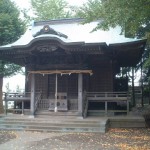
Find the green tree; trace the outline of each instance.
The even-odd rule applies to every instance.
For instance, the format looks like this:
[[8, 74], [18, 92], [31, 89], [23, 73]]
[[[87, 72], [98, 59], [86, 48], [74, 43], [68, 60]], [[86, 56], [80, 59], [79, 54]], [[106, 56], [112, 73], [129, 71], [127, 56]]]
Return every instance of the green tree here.
[[16, 87], [16, 91], [17, 93], [21, 93], [22, 90], [20, 88], [18, 84]]
[[35, 20], [46, 20], [53, 19], [66, 18], [71, 17], [71, 13], [68, 3], [64, 0], [42, 0], [44, 1], [38, 0], [31, 0], [31, 4], [33, 8], [34, 12], [36, 16]]
[[150, 0], [102, 0], [87, 0], [89, 1], [77, 10], [77, 15], [83, 18], [85, 18], [85, 23], [87, 23], [96, 20], [100, 20], [100, 22], [95, 29], [96, 30], [100, 28], [102, 28], [106, 30], [110, 28], [108, 27], [115, 27], [119, 25], [122, 29], [123, 32], [127, 31], [125, 32], [129, 33], [127, 35], [137, 36], [139, 33], [139, 31], [141, 31], [141, 35], [144, 36], [147, 34], [149, 35], [150, 29], [150, 12], [149, 14], [150, 6]]
[[[17, 40], [20, 36], [24, 32], [25, 26], [24, 22], [19, 18], [20, 12], [19, 10], [14, 3], [9, 0], [0, 0], [0, 45], [5, 45], [13, 42]], [[21, 67], [17, 65], [6, 62], [2, 60], [0, 60], [0, 113], [2, 113], [3, 106], [2, 99], [2, 94], [3, 78], [9, 76], [13, 75], [20, 71], [21, 69]]]
[[8, 82], [5, 86], [6, 90], [6, 93], [10, 93], [11, 91], [9, 84]]

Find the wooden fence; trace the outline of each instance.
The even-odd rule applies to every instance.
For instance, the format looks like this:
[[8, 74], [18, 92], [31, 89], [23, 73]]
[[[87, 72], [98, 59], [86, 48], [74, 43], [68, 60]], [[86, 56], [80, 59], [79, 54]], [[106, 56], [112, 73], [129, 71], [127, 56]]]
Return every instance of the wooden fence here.
[[[108, 111], [119, 112], [127, 112], [128, 115], [129, 111], [129, 103], [131, 98], [130, 97], [129, 93], [125, 92], [87, 92], [84, 97], [85, 97], [84, 99], [84, 103], [83, 116], [85, 117], [87, 116], [88, 108], [90, 102], [104, 102], [105, 104], [105, 115], [109, 114], [108, 113]], [[126, 106], [126, 110], [108, 110], [108, 103], [110, 103], [111, 102], [125, 102], [127, 107]]]

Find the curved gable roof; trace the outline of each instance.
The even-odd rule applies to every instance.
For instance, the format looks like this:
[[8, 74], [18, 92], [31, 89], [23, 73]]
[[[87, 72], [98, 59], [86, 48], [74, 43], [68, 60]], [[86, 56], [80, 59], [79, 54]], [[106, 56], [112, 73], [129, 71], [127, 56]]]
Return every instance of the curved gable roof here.
[[[31, 47], [32, 50], [32, 46], [36, 44], [42, 44], [42, 42], [46, 42], [51, 44], [55, 43], [59, 45], [59, 46], [63, 48], [68, 49], [71, 51], [76, 51], [80, 50], [83, 52], [95, 53], [95, 55], [98, 51], [99, 55], [103, 50], [106, 50], [106, 52], [110, 57], [118, 59], [120, 66], [128, 66], [135, 65], [140, 60], [142, 52], [144, 51], [146, 40], [133, 39], [129, 38], [125, 38], [124, 35], [120, 35], [121, 31], [120, 27], [112, 28], [108, 31], [98, 30], [94, 32], [91, 32], [95, 26], [100, 22], [98, 21], [93, 22], [86, 24], [81, 24], [82, 20], [84, 19], [80, 19], [76, 18], [78, 19], [65, 19], [45, 21], [34, 22], [31, 28], [30, 26], [25, 33], [20, 39], [13, 43], [8, 45], [2, 46], [0, 47], [1, 55], [0, 53], [0, 58], [1, 58], [5, 57], [8, 61], [12, 56], [10, 55], [14, 54], [13, 55], [17, 54], [19, 55], [27, 53], [29, 54], [28, 52]], [[116, 55], [112, 57], [112, 53], [114, 55], [116, 52]], [[129, 59], [132, 61], [127, 61]]]
[[[121, 31], [121, 27], [111, 28], [107, 31], [99, 30], [92, 32], [91, 32], [95, 26], [96, 28], [96, 26], [99, 21], [92, 22], [87, 24], [81, 24], [83, 20], [78, 18], [76, 19], [64, 19], [56, 20], [44, 21], [34, 22], [32, 25], [32, 27], [29, 27], [26, 32], [22, 35], [20, 39], [15, 42], [11, 44], [0, 47], [0, 49], [7, 47], [20, 46], [18, 47], [22, 46], [27, 45], [35, 39], [41, 39], [41, 37], [59, 38], [62, 41], [66, 43], [75, 43], [79, 42], [92, 43], [106, 43], [107, 45], [111, 44], [120, 43], [132, 42], [138, 40], [136, 39], [127, 38], [123, 35], [120, 35]], [[54, 30], [53, 31], [53, 33], [51, 32], [49, 32], [45, 34], [36, 34], [38, 33], [42, 30], [44, 26], [48, 26], [51, 30], [50, 31]], [[55, 31], [55, 35], [54, 33]]]

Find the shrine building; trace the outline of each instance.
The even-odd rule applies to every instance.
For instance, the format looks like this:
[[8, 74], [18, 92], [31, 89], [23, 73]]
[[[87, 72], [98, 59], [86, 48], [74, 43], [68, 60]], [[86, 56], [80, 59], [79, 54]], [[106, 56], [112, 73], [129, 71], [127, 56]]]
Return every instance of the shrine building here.
[[[124, 80], [116, 78], [116, 75], [120, 72], [120, 68], [125, 67], [135, 67], [140, 61], [145, 48], [146, 40], [144, 39], [136, 39], [126, 38], [123, 34], [122, 36], [120, 27], [112, 28], [107, 31], [99, 30], [91, 32], [99, 21], [92, 22], [87, 24], [82, 25], [83, 19], [76, 18], [74, 19], [64, 19], [32, 22], [32, 25], [27, 30], [17, 41], [11, 44], [2, 46], [0, 48], [0, 59], [8, 62], [17, 64], [25, 68], [26, 72], [25, 92], [24, 95], [15, 94], [7, 95], [8, 100], [15, 99], [13, 100], [22, 102], [22, 108], [27, 104], [30, 110], [30, 115], [34, 116], [43, 112], [47, 112], [44, 114], [55, 113], [73, 113], [79, 116], [85, 117], [91, 112], [103, 111], [107, 115], [108, 111], [117, 112], [124, 111], [128, 113], [129, 111], [130, 96], [128, 96], [128, 80]], [[124, 102], [126, 106], [125, 110], [118, 110], [118, 106], [120, 102]]]

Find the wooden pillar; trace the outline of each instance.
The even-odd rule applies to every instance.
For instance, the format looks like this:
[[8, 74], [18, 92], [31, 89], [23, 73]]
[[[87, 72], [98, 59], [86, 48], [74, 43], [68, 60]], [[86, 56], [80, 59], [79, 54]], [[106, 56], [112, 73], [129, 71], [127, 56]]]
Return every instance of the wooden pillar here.
[[22, 116], [24, 113], [24, 101], [22, 101]]
[[109, 102], [105, 101], [105, 116], [109, 115], [108, 114], [108, 103]]
[[114, 91], [114, 88], [115, 78], [114, 65], [114, 61], [113, 58], [110, 62], [111, 68], [111, 78], [112, 80], [110, 84], [111, 84], [112, 91]]
[[7, 94], [5, 92], [5, 99], [4, 97], [5, 101], [5, 115], [7, 115], [7, 108], [8, 110], [7, 101], [8, 103], [6, 96], [7, 98]]
[[34, 109], [35, 105], [34, 107], [35, 103], [35, 74], [31, 74], [31, 95], [30, 106], [31, 116], [35, 117], [34, 116], [34, 112], [35, 108]]
[[129, 101], [127, 99], [127, 115], [129, 115]]
[[82, 117], [83, 107], [83, 77], [81, 73], [79, 74], [78, 75], [78, 109], [79, 115], [81, 115]]
[[143, 61], [141, 61], [141, 104], [142, 108], [144, 105], [143, 92], [144, 88], [143, 87]]
[[56, 74], [55, 87], [55, 105], [54, 112], [57, 112], [57, 94], [58, 96], [57, 92], [58, 94], [57, 88], [58, 90], [57, 86], [58, 88], [58, 75]]

